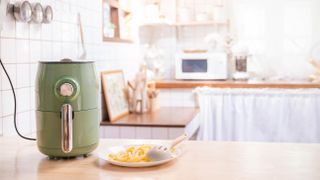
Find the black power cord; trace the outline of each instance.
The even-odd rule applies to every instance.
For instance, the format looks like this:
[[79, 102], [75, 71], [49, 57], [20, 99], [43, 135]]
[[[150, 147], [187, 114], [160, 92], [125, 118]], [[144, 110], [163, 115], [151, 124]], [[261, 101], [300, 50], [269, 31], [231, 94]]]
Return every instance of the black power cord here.
[[17, 127], [16, 114], [17, 116], [16, 108], [17, 104], [16, 100], [16, 96], [14, 88], [11, 80], [9, 75], [6, 70], [2, 62], [1, 57], [0, 59], [0, 63], [9, 81], [12, 91], [14, 99], [14, 126], [17, 133], [20, 137], [24, 139], [29, 140], [35, 141], [36, 140], [35, 138], [31, 138], [23, 136], [19, 131]]

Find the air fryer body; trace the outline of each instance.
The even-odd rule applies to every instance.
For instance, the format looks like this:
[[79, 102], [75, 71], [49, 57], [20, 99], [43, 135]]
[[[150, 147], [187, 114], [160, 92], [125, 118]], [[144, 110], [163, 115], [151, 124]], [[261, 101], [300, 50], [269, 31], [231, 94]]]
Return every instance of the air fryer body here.
[[62, 61], [58, 62], [39, 62], [36, 84], [36, 112], [37, 142], [40, 152], [51, 157], [72, 157], [81, 155], [85, 155], [92, 151], [97, 147], [99, 139], [98, 99], [99, 87], [95, 71], [94, 63], [89, 61]]

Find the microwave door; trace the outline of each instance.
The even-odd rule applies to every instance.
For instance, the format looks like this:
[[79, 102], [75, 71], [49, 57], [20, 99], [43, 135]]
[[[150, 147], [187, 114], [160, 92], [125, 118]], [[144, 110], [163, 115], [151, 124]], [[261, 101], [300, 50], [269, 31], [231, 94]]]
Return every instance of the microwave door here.
[[208, 63], [207, 59], [182, 59], [181, 70], [182, 68], [182, 73], [207, 73], [208, 71]]
[[181, 54], [176, 56], [176, 79], [185, 79], [206, 80], [227, 79], [227, 57], [225, 53], [205, 53], [203, 54]]
[[176, 74], [176, 78], [179, 79], [207, 79], [209, 68], [208, 60], [205, 58], [195, 58], [191, 57], [193, 58], [182, 58], [178, 60], [178, 65], [179, 69], [177, 69]]

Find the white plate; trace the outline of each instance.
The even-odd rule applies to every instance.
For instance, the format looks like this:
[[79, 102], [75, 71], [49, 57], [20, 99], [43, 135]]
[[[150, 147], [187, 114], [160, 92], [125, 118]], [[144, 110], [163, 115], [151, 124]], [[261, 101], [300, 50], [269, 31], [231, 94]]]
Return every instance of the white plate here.
[[[117, 146], [111, 147], [105, 150], [100, 150], [98, 153], [98, 157], [112, 164], [125, 167], [148, 167], [155, 166], [167, 163], [174, 160], [182, 154], [182, 150], [181, 148], [177, 148], [171, 155], [171, 158], [164, 160], [159, 161], [141, 162], [123, 162], [115, 161], [111, 159], [109, 159], [109, 154], [115, 154], [125, 150], [129, 147], [135, 146], [139, 146], [142, 144], [137, 144], [133, 145], [129, 145]], [[158, 146], [160, 145], [148, 144], [144, 144], [147, 145], [154, 146]]]

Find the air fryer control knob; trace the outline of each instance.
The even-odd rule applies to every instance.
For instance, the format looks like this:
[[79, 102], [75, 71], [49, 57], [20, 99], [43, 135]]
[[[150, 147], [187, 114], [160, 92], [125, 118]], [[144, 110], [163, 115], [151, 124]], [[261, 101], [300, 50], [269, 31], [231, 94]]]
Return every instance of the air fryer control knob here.
[[73, 84], [67, 83], [63, 83], [60, 87], [60, 95], [62, 96], [66, 96], [64, 97], [69, 96], [71, 96], [73, 94], [74, 90], [73, 86], [71, 85]]

